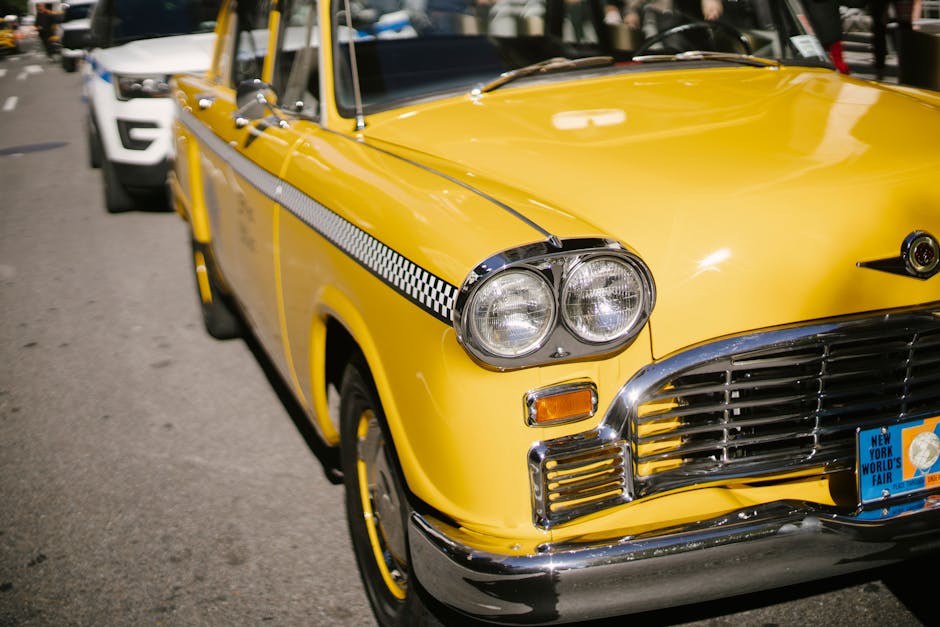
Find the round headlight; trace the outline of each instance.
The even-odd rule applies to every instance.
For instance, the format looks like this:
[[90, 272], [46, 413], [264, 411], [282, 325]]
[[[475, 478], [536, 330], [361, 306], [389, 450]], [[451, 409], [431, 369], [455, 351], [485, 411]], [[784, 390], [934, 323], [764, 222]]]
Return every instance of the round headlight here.
[[604, 343], [617, 340], [628, 335], [638, 321], [646, 306], [647, 293], [646, 285], [638, 269], [623, 259], [611, 257], [598, 257], [577, 265], [566, 280], [562, 293], [562, 316], [571, 331], [587, 342]]
[[487, 352], [498, 357], [516, 357], [527, 354], [538, 349], [552, 330], [555, 314], [554, 298], [551, 288], [541, 276], [526, 270], [509, 270], [498, 274], [478, 288], [467, 308], [469, 331], [474, 341]]

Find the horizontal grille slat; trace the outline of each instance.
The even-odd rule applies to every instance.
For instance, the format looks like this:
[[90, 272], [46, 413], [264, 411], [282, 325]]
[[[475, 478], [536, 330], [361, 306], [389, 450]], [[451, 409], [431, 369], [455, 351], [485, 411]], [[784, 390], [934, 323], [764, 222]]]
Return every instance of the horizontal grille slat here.
[[[754, 378], [746, 381], [738, 381], [726, 384], [719, 383], [706, 385], [701, 384], [682, 389], [682, 397], [701, 396], [719, 393], [733, 393], [740, 390], [753, 390], [758, 383], [764, 389], [800, 386], [806, 377], [776, 377], [767, 379], [758, 379]], [[651, 400], [664, 400], [676, 397], [678, 393], [674, 392], [665, 392], [652, 396]]]
[[[798, 414], [789, 414], [782, 416], [771, 416], [758, 418], [750, 420], [743, 420], [737, 421], [732, 425], [725, 423], [684, 425], [669, 432], [669, 436], [687, 438], [701, 436], [710, 433], [727, 431], [728, 429], [747, 430], [761, 428], [770, 428], [776, 425], [792, 427], [796, 420], [803, 419], [814, 424], [808, 419]], [[644, 437], [637, 437], [636, 441], [640, 446], [654, 442], [661, 438], [656, 435]]]
[[[791, 396], [770, 398], [748, 402], [730, 403], [715, 402], [708, 405], [691, 407], [686, 409], [672, 411], [654, 416], [658, 419], [662, 419], [664, 416], [673, 417], [686, 417], [690, 415], [696, 415], [707, 414], [727, 410], [733, 411], [779, 404], [783, 403], [805, 401], [808, 397], [804, 395], [795, 395]], [[637, 421], [639, 425], [650, 421], [648, 417]]]

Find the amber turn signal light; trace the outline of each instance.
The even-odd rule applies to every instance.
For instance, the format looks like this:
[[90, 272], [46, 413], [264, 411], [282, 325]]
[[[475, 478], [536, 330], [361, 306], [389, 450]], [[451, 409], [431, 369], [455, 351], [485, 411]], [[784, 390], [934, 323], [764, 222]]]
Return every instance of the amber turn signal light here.
[[564, 383], [532, 391], [527, 394], [525, 399], [526, 411], [526, 421], [529, 426], [541, 426], [561, 424], [591, 417], [597, 412], [597, 394], [595, 385], [589, 381], [577, 381]]

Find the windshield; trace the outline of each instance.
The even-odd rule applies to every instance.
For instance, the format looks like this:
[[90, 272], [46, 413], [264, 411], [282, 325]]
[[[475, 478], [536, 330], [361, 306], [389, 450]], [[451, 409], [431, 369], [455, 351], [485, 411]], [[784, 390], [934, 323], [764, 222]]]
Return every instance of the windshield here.
[[115, 0], [111, 2], [100, 0], [111, 7], [103, 7], [103, 15], [95, 15], [95, 20], [103, 19], [107, 24], [106, 40], [114, 44], [122, 44], [133, 40], [207, 32], [213, 32], [221, 0]]
[[[366, 111], [391, 106], [397, 102], [455, 89], [500, 88], [511, 81], [563, 76], [576, 72], [647, 71], [666, 61], [705, 65], [748, 62], [747, 55], [787, 64], [828, 64], [825, 51], [810, 30], [799, 0], [488, 0], [331, 0], [337, 65], [337, 93], [340, 106], [348, 111], [355, 105], [349, 42], [353, 41], [362, 102]], [[560, 63], [556, 60], [600, 56], [611, 57], [607, 67], [598, 69], [599, 64]], [[722, 55], [682, 55], [691, 51], [718, 52]], [[500, 75], [520, 68], [508, 80]], [[753, 58], [748, 65], [767, 67]]]
[[85, 4], [63, 4], [63, 14], [62, 21], [65, 22], [81, 19], [88, 18], [94, 5], [93, 3], [87, 3]]

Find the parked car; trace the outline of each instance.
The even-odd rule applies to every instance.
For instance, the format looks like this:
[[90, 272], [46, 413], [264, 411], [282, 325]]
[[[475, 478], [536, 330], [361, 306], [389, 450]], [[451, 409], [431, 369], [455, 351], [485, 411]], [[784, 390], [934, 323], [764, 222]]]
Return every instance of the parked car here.
[[219, 0], [182, 0], [178, 2], [154, 2], [150, 0], [110, 0], [95, 5], [90, 18], [89, 48], [83, 70], [83, 92], [87, 107], [86, 125], [90, 166], [102, 169], [106, 206], [109, 212], [120, 212], [135, 208], [139, 196], [165, 193], [169, 160], [172, 156], [171, 128], [174, 104], [169, 97], [169, 77], [176, 73], [203, 72], [209, 67]]
[[63, 3], [61, 8], [62, 20], [59, 27], [61, 40], [60, 56], [63, 69], [67, 72], [75, 72], [79, 61], [83, 58], [85, 49], [88, 44], [88, 37], [90, 26], [90, 15], [96, 0], [72, 0], [67, 3]]
[[15, 22], [5, 17], [0, 18], [0, 54], [15, 54], [20, 52], [19, 41], [17, 37]]
[[169, 178], [175, 208], [190, 227], [194, 273], [205, 325], [213, 337], [254, 336], [341, 462], [350, 535], [366, 592], [380, 624], [418, 624], [419, 618], [467, 616], [496, 623], [545, 624], [621, 615], [762, 590], [884, 565], [934, 550], [940, 537], [940, 153], [940, 94], [842, 76], [830, 64], [796, 0], [728, 1], [719, 20], [675, 14], [646, 33], [600, 14], [601, 4], [555, 0], [499, 1], [478, 12], [386, 11], [345, 0], [286, 0], [226, 2], [219, 19], [213, 64], [206, 73], [173, 79], [175, 156]]

